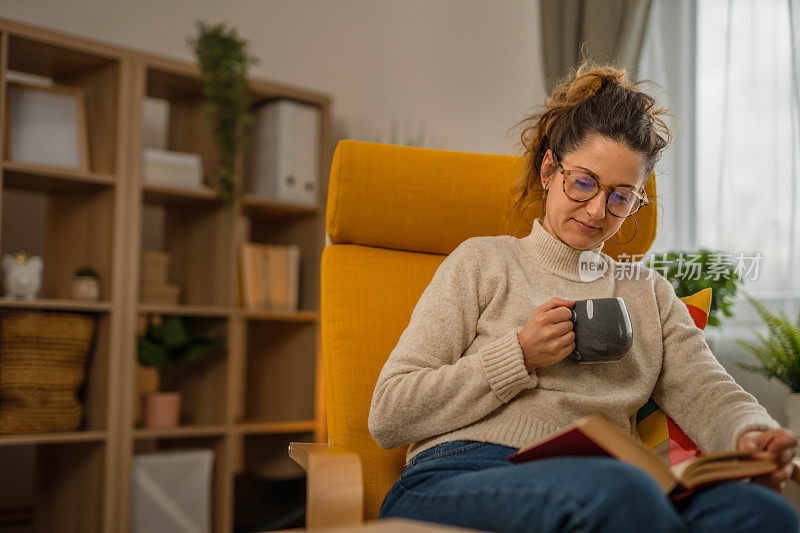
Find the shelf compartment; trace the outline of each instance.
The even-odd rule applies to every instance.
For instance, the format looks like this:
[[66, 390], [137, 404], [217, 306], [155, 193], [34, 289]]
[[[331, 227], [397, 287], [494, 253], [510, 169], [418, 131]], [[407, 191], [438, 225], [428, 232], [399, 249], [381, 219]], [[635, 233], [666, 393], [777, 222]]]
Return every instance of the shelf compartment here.
[[212, 127], [206, 119], [204, 109], [204, 99], [197, 69], [162, 59], [150, 60], [146, 69], [145, 94], [140, 96], [166, 100], [169, 104], [168, 117], [168, 126], [165, 150], [199, 154], [202, 161], [203, 175], [203, 183], [212, 189], [216, 188], [219, 160], [218, 151], [214, 143]]
[[106, 432], [102, 431], [77, 431], [75, 432], [43, 433], [37, 434], [4, 435], [0, 435], [0, 447], [7, 446], [13, 446], [43, 444], [74, 443], [89, 442], [103, 442], [106, 438]]
[[146, 94], [150, 97], [174, 101], [185, 101], [202, 100], [203, 96], [199, 78], [199, 70], [193, 66], [163, 58], [148, 58]]
[[[72, 432], [61, 432], [34, 434], [4, 435], [0, 436], [0, 445], [6, 443], [10, 444], [46, 442], [70, 442], [95, 441], [103, 439], [107, 421], [109, 362], [110, 356], [110, 324], [111, 320], [109, 314], [94, 315], [94, 335], [88, 359], [84, 368], [84, 383], [77, 391], [77, 397], [83, 408], [83, 413], [80, 430]], [[26, 313], [30, 311], [12, 309], [3, 311], [3, 314]]]
[[118, 57], [103, 54], [100, 47], [93, 47], [90, 52], [86, 49], [70, 48], [49, 42], [31, 40], [12, 33], [9, 38], [8, 61], [9, 70], [51, 78], [55, 84], [82, 88], [84, 95], [87, 135], [89, 149], [89, 167], [91, 171], [104, 174], [116, 174], [118, 166], [121, 91], [122, 81], [122, 71]]
[[[212, 531], [225, 531], [229, 530], [230, 513], [228, 507], [232, 482], [227, 475], [229, 466], [226, 451], [227, 446], [225, 437], [208, 436], [210, 437], [171, 438], [137, 439], [134, 444], [134, 454], [182, 450], [211, 449], [214, 454], [214, 464], [212, 472], [212, 481], [211, 500], [209, 504], [211, 508]], [[133, 505], [130, 512], [133, 513]]]
[[234, 265], [230, 259], [232, 252], [231, 236], [233, 220], [224, 207], [215, 202], [207, 204], [196, 204], [190, 209], [172, 208], [162, 205], [145, 203], [142, 216], [141, 249], [167, 251], [171, 256], [168, 282], [179, 285], [181, 289], [180, 301], [182, 305], [198, 307], [219, 307], [230, 306], [232, 300], [230, 282]]
[[53, 194], [67, 192], [90, 192], [114, 186], [116, 182], [116, 176], [108, 174], [96, 173], [85, 173], [80, 171], [51, 166], [38, 165], [27, 163], [21, 163], [10, 161], [2, 161], [4, 187], [10, 189], [43, 192]]
[[0, 298], [0, 309], [39, 310], [99, 313], [108, 313], [111, 309], [111, 302], [107, 301], [90, 301], [63, 299], [35, 299], [31, 301], [28, 300], [5, 298]]
[[297, 477], [305, 475], [301, 467], [290, 458], [287, 451], [290, 442], [314, 442], [313, 432], [295, 432], [278, 435], [248, 435], [243, 438], [243, 462], [238, 470], [244, 470], [259, 476], [278, 478], [284, 478]]
[[300, 250], [298, 306], [300, 310], [313, 311], [319, 310], [320, 300], [320, 259], [324, 245], [324, 232], [320, 230], [318, 216], [275, 220], [259, 218], [244, 219], [244, 233], [248, 242], [281, 245], [298, 245]]
[[173, 363], [161, 373], [162, 390], [176, 391], [181, 393], [181, 424], [216, 425], [224, 422], [226, 403], [227, 359], [220, 355], [207, 355], [200, 360], [192, 363]]
[[242, 420], [249, 422], [287, 422], [315, 419], [315, 376], [317, 325], [313, 323], [280, 322], [274, 323], [248, 322], [245, 326], [247, 343], [245, 379], [245, 400]]
[[[136, 436], [152, 435], [157, 436], [159, 431], [168, 431], [170, 436], [187, 434], [224, 431], [227, 396], [228, 366], [227, 348], [224, 344], [221, 348], [212, 350], [194, 362], [182, 361], [171, 362], [160, 370], [160, 390], [177, 392], [181, 393], [181, 419], [179, 427], [156, 430], [141, 428], [134, 429]], [[195, 317], [186, 321], [187, 331], [214, 337], [222, 337], [229, 341], [228, 320], [208, 317]], [[142, 319], [139, 324], [137, 334], [144, 334], [147, 322]], [[133, 400], [137, 402], [143, 401], [137, 395]]]
[[108, 298], [112, 284], [112, 268], [115, 196], [113, 187], [93, 192], [66, 192], [59, 194], [50, 194], [39, 192], [4, 190], [2, 196], [2, 236], [0, 240], [0, 254], [13, 254], [20, 250], [43, 257], [44, 263], [40, 296], [44, 299], [70, 300], [73, 277], [78, 267], [89, 266], [99, 273], [101, 286], [101, 298]]
[[37, 531], [101, 531], [103, 527], [103, 512], [106, 454], [105, 442], [72, 442], [68, 443], [40, 443], [36, 445], [0, 448], [0, 468], [3, 472], [4, 483], [1, 489], [0, 517], [11, 508], [22, 521], [18, 526]]
[[[235, 469], [234, 507], [235, 529], [251, 531], [264, 529], [265, 519], [279, 503], [282, 510], [296, 509], [300, 511], [304, 508], [303, 500], [306, 490], [306, 472], [290, 458], [287, 451], [290, 442], [311, 442], [313, 434], [304, 432], [296, 432], [283, 435], [247, 435], [242, 438], [243, 452]], [[302, 528], [305, 524], [301, 514], [293, 523], [281, 526]], [[268, 495], [273, 494], [275, 490], [280, 490], [280, 502], [269, 499]]]

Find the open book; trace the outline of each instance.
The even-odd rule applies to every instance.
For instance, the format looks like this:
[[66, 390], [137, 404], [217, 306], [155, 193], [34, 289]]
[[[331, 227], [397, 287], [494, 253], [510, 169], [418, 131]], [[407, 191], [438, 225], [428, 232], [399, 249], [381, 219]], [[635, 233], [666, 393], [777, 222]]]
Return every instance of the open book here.
[[693, 458], [669, 468], [659, 456], [628, 435], [621, 429], [600, 415], [592, 415], [581, 419], [552, 436], [522, 448], [508, 459], [514, 463], [564, 456], [611, 456], [640, 467], [653, 476], [663, 490], [673, 501], [683, 499], [700, 486], [766, 474], [777, 470], [776, 464], [767, 460], [758, 460], [747, 457], [753, 452], [741, 451], [718, 452]]

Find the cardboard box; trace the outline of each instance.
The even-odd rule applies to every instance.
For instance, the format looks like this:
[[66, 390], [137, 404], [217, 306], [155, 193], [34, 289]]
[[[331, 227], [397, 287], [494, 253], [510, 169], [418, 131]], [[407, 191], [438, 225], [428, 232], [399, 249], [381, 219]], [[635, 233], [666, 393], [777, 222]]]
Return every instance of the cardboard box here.
[[143, 250], [141, 260], [141, 270], [140, 277], [142, 283], [161, 284], [166, 284], [168, 281], [170, 261], [171, 258], [168, 252], [152, 250]]
[[144, 182], [150, 184], [182, 188], [203, 188], [203, 173], [202, 160], [200, 154], [170, 151], [153, 148], [144, 148], [142, 159], [142, 177]]
[[180, 301], [180, 295], [181, 291], [179, 286], [170, 284], [150, 283], [143, 283], [140, 289], [140, 303], [147, 304], [178, 305]]

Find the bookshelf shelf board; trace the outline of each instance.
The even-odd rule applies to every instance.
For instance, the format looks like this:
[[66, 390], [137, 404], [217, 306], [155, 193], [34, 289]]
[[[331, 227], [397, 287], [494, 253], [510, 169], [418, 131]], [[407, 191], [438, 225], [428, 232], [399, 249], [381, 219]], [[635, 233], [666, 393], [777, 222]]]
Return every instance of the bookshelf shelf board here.
[[138, 440], [155, 439], [182, 438], [193, 437], [211, 437], [225, 435], [227, 428], [226, 426], [181, 426], [172, 428], [139, 428], [134, 430], [134, 438]]
[[215, 317], [224, 318], [230, 316], [232, 312], [231, 308], [227, 307], [179, 305], [178, 306], [154, 304], [139, 304], [138, 308], [139, 314], [152, 314], [173, 315], [217, 318]]
[[23, 163], [5, 160], [2, 164], [4, 188], [51, 193], [91, 191], [115, 186], [116, 179], [114, 175], [91, 172], [87, 173], [66, 168]]
[[237, 431], [242, 434], [280, 434], [310, 432], [315, 430], [316, 424], [315, 420], [298, 420], [296, 421], [268, 422], [242, 422], [237, 425]]
[[249, 85], [249, 92], [250, 96], [257, 104], [262, 101], [267, 101], [280, 98], [300, 99], [306, 103], [321, 106], [326, 106], [330, 105], [330, 97], [314, 91], [308, 90], [294, 86], [288, 86], [278, 82], [256, 79], [251, 79]]
[[5, 298], [0, 298], [0, 309], [17, 309], [40, 310], [69, 311], [99, 313], [106, 313], [110, 311], [112, 306], [111, 302], [105, 301], [90, 301], [55, 299], [41, 299], [29, 300]]
[[30, 37], [23, 34], [32, 34], [32, 27], [12, 21], [4, 20], [3, 25], [8, 26], [9, 40], [9, 52], [8, 69], [48, 77], [60, 78], [68, 77], [76, 72], [96, 71], [116, 62], [120, 50], [112, 45], [101, 46], [81, 40], [48, 36], [41, 32]]
[[252, 217], [269, 218], [303, 216], [315, 215], [320, 212], [320, 207], [311, 205], [296, 204], [271, 200], [263, 198], [250, 194], [245, 194], [242, 200], [242, 207], [245, 214]]
[[76, 431], [74, 432], [66, 432], [18, 435], [0, 435], [0, 447], [5, 446], [44, 444], [77, 443], [86, 442], [103, 442], [106, 438], [106, 431]]
[[320, 314], [315, 311], [295, 311], [241, 310], [241, 316], [252, 321], [271, 321], [294, 322], [318, 322], [320, 319]]
[[193, 204], [199, 203], [206, 204], [217, 202], [217, 198], [216, 191], [208, 187], [195, 189], [148, 184], [143, 184], [143, 193], [145, 203], [160, 205]]

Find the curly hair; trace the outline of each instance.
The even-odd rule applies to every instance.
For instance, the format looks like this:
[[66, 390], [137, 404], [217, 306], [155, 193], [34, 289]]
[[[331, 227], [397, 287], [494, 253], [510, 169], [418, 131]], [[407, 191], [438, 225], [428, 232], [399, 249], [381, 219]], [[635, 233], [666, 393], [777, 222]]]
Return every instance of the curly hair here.
[[546, 101], [543, 109], [517, 123], [525, 125], [520, 138], [525, 149], [525, 173], [513, 186], [513, 223], [533, 222], [525, 220], [525, 213], [538, 202], [546, 203], [546, 193], [541, 186], [541, 167], [548, 148], [561, 157], [577, 149], [590, 136], [598, 135], [625, 144], [633, 150], [642, 154], [645, 162], [645, 183], [664, 149], [672, 139], [672, 133], [662, 117], [669, 115], [667, 110], [656, 106], [656, 100], [638, 88], [644, 81], [631, 83], [624, 69], [609, 65], [600, 66], [585, 60], [561, 82]]

